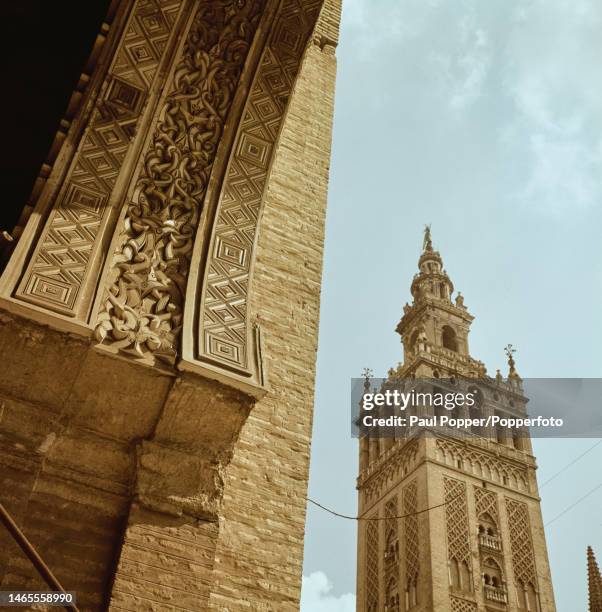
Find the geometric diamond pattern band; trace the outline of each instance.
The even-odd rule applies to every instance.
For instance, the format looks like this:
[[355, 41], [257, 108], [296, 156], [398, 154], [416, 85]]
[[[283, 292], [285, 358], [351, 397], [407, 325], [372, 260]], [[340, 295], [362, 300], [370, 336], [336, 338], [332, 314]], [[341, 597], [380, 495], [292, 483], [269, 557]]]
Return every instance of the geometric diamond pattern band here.
[[198, 342], [199, 358], [212, 361], [248, 376], [253, 375], [253, 366], [250, 360], [252, 337], [249, 321], [248, 295], [259, 219], [270, 167], [286, 108], [307, 42], [317, 20], [322, 0], [289, 0], [282, 4], [263, 55], [244, 110], [226, 173], [218, 206], [212, 239], [208, 252], [204, 282], [201, 288]]
[[68, 316], [85, 318], [89, 304], [81, 304], [84, 284], [96, 281], [89, 278], [95, 251], [102, 238], [103, 224], [108, 214], [108, 203], [127, 152], [136, 134], [136, 127], [183, 0], [137, 0], [127, 22], [112, 63], [101, 86], [99, 96], [69, 167], [67, 174], [25, 274], [15, 293], [16, 297]]

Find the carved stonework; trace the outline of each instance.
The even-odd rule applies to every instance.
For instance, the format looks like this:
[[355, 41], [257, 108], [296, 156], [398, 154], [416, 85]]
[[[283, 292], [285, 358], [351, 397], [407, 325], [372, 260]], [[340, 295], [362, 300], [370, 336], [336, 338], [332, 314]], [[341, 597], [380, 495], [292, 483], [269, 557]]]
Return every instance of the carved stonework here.
[[320, 0], [291, 0], [282, 5], [263, 55], [247, 101], [228, 165], [218, 205], [215, 224], [200, 289], [197, 345], [194, 357], [233, 370], [245, 377], [258, 376], [252, 359], [255, 340], [249, 312], [248, 293], [250, 287], [258, 228], [267, 181], [288, 100], [292, 92], [299, 65], [318, 15], [321, 4]]
[[378, 560], [379, 542], [379, 529], [377, 520], [368, 520], [366, 527], [366, 608], [367, 612], [377, 612], [379, 609], [379, 564]]
[[90, 280], [95, 257], [101, 242], [109, 210], [109, 200], [113, 191], [125, 157], [133, 141], [139, 120], [183, 0], [138, 0], [135, 5], [127, 22], [115, 56], [100, 90], [99, 99], [81, 138], [80, 144], [67, 173], [65, 180], [30, 263], [16, 292], [15, 297], [67, 316], [86, 319], [90, 303], [84, 300], [84, 287]]
[[175, 69], [169, 93], [164, 101], [149, 149], [144, 154], [144, 166], [137, 180], [132, 200], [128, 203], [119, 247], [114, 257], [103, 310], [99, 316], [96, 332], [97, 339], [136, 357], [151, 360], [156, 357], [173, 362], [177, 353], [191, 253], [212, 167], [237, 85], [264, 6], [264, 0], [215, 0], [200, 3], [186, 40], [182, 57]]

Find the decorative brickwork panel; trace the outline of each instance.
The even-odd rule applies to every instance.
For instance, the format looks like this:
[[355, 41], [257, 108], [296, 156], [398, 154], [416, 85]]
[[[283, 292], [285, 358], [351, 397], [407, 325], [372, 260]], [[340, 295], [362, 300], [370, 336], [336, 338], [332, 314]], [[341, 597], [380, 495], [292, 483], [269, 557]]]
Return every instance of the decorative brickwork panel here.
[[89, 278], [93, 256], [100, 241], [104, 221], [108, 213], [108, 203], [125, 157], [135, 136], [138, 122], [183, 0], [138, 0], [132, 10], [112, 63], [100, 91], [100, 95], [70, 166], [65, 180], [30, 263], [15, 296], [42, 307], [68, 316], [85, 318], [89, 304], [82, 304], [83, 287], [88, 282], [95, 282]]
[[528, 508], [527, 504], [510, 498], [506, 498], [506, 505], [510, 534], [510, 538], [513, 570], [516, 583], [522, 582], [523, 586], [530, 584], [537, 589], [537, 579], [534, 554]]
[[382, 469], [375, 469], [366, 479], [360, 476], [361, 486], [365, 489], [366, 501], [369, 503], [373, 500], [380, 497], [390, 485], [392, 480], [398, 480], [410, 473], [416, 462], [418, 448], [416, 443], [413, 442], [408, 444], [400, 445], [394, 449], [393, 454], [387, 457], [386, 464], [383, 461]]
[[463, 599], [451, 596], [451, 608], [452, 612], [477, 612], [477, 607], [476, 603]]
[[471, 556], [466, 483], [456, 479], [444, 477], [444, 491], [448, 554], [448, 558], [452, 566], [457, 568], [457, 581], [454, 585], [454, 574], [452, 571], [452, 585], [464, 591], [472, 591], [472, 561]]
[[466, 494], [466, 483], [452, 478], [444, 478], [444, 482], [447, 536], [448, 538], [448, 555], [450, 560], [455, 558], [459, 563], [466, 562], [470, 568], [470, 544], [467, 501]]
[[[261, 0], [213, 0], [200, 3], [188, 34], [182, 55], [176, 67], [149, 148], [144, 154], [144, 166], [138, 178], [132, 200], [128, 203], [119, 246], [114, 256], [104, 305], [96, 329], [97, 339], [135, 357], [151, 361], [156, 357], [171, 362], [175, 360], [181, 328], [186, 287], [192, 249], [209, 179], [224, 126], [265, 2]], [[226, 258], [236, 258], [238, 251], [234, 244], [223, 248]], [[256, 151], [256, 145], [248, 143], [246, 149]]]
[[384, 523], [385, 541], [384, 566], [385, 586], [385, 603], [391, 612], [398, 612], [400, 603], [399, 590], [399, 561], [398, 506], [398, 499], [396, 494], [385, 503], [384, 510], [385, 519]]
[[486, 514], [490, 516], [498, 527], [499, 529], [499, 517], [497, 497], [496, 493], [482, 487], [474, 487], [476, 512], [477, 518]]
[[398, 539], [398, 510], [397, 495], [395, 495], [386, 502], [385, 507], [385, 541], [395, 543]]
[[379, 609], [379, 555], [379, 522], [375, 520], [368, 520], [366, 527], [366, 608], [367, 612], [377, 612]]
[[480, 478], [506, 485], [520, 491], [529, 491], [529, 482], [527, 469], [519, 467], [510, 462], [485, 452], [470, 448], [452, 441], [440, 439], [436, 441], [437, 451], [437, 457], [440, 461], [457, 469], [461, 469]]
[[500, 521], [498, 505], [498, 497], [495, 492], [482, 487], [474, 486], [476, 517], [479, 525], [478, 536], [479, 549], [481, 553], [481, 563], [483, 563], [483, 555], [502, 555], [502, 539], [500, 536]]
[[408, 584], [413, 583], [416, 587], [420, 570], [420, 553], [419, 530], [418, 517], [416, 514], [418, 510], [417, 493], [417, 483], [414, 481], [403, 488], [403, 505], [405, 545], [405, 570], [406, 580]]
[[316, 22], [322, 2], [318, 0], [294, 0], [285, 3], [277, 16], [246, 105], [228, 165], [220, 198], [199, 301], [198, 359], [218, 364], [247, 377], [257, 375], [252, 359], [254, 335], [250, 320], [248, 294], [253, 267], [254, 253], [263, 201], [269, 173], [286, 107], [307, 42]]

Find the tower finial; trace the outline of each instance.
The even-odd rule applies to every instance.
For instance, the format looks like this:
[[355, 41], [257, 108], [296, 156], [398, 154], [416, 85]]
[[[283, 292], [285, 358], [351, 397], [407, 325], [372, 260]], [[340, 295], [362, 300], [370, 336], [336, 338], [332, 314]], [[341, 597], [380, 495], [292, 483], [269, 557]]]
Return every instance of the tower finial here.
[[362, 371], [362, 376], [364, 379], [364, 387], [365, 391], [368, 391], [370, 387], [370, 380], [373, 375], [373, 370], [367, 367]]
[[512, 344], [508, 344], [504, 349], [505, 352], [508, 358], [509, 371], [508, 378], [510, 379], [515, 378], [519, 378], [518, 374], [515, 367], [516, 364], [513, 355], [516, 351]]
[[431, 224], [426, 224], [424, 230], [423, 251], [431, 251], [433, 250], [431, 237]]

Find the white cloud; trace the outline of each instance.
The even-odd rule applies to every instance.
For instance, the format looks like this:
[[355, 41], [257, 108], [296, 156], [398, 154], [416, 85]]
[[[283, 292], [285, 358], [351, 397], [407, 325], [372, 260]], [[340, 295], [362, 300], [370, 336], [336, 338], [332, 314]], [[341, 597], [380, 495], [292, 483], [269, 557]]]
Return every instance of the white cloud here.
[[457, 37], [451, 53], [434, 53], [431, 59], [440, 69], [446, 97], [451, 108], [457, 110], [466, 109], [482, 96], [483, 87], [491, 64], [491, 48], [487, 32], [478, 23], [473, 13], [461, 19], [457, 31]]
[[599, 175], [601, 158], [595, 151], [575, 140], [559, 141], [538, 133], [530, 138], [534, 161], [531, 175], [525, 188], [518, 196], [525, 201], [533, 203], [536, 207], [554, 213], [562, 212], [568, 208], [572, 210], [587, 208], [595, 201], [600, 201], [601, 193]]
[[402, 3], [397, 0], [344, 0], [343, 5], [341, 29], [342, 35], [353, 40], [353, 50], [363, 61], [376, 56], [383, 50], [415, 38], [423, 32], [433, 14], [441, 0], [406, 0]]
[[302, 583], [302, 590], [300, 612], [355, 612], [356, 608], [355, 596], [349, 593], [338, 596], [331, 595], [332, 585], [325, 574], [320, 571], [311, 573], [309, 576], [303, 576]]
[[588, 208], [600, 202], [602, 191], [602, 99], [599, 93], [602, 85], [597, 59], [602, 50], [599, 33], [602, 22], [602, 5], [596, 0], [523, 0], [514, 14], [504, 58], [503, 86], [515, 110], [509, 123], [501, 131], [501, 143], [527, 155], [528, 167], [524, 188], [518, 191], [519, 199], [533, 207], [550, 211], [565, 212]]

